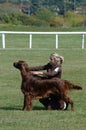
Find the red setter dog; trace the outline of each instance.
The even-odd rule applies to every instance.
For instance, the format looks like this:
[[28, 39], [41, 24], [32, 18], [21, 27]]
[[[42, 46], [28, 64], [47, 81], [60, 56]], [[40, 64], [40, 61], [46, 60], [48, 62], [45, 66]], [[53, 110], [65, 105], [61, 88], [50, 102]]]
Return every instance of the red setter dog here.
[[29, 68], [27, 64], [25, 63], [27, 62], [22, 61], [18, 61], [13, 64], [15, 68], [19, 69], [21, 73], [22, 81], [21, 85], [21, 89], [24, 95], [24, 103], [23, 110], [31, 110], [32, 108], [32, 100], [35, 99], [40, 99], [48, 97], [49, 95], [53, 95], [53, 94], [60, 98], [60, 100], [65, 101], [66, 103], [71, 105], [71, 110], [74, 110], [74, 103], [67, 95], [68, 90], [73, 89], [81, 90], [83, 88], [77, 85], [75, 85], [66, 80], [58, 79], [60, 78], [46, 79], [41, 79], [36, 77], [31, 74], [31, 72], [29, 72]]

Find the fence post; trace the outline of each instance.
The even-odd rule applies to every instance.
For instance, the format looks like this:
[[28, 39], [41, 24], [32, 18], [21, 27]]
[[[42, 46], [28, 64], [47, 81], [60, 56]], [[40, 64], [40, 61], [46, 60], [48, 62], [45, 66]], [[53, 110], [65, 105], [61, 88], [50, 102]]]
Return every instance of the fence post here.
[[82, 49], [84, 49], [84, 34], [82, 34]]
[[6, 34], [2, 33], [2, 48], [5, 49], [5, 35]]
[[29, 47], [31, 50], [32, 46], [32, 34], [30, 34], [30, 43]]
[[56, 34], [56, 49], [58, 49], [58, 34]]

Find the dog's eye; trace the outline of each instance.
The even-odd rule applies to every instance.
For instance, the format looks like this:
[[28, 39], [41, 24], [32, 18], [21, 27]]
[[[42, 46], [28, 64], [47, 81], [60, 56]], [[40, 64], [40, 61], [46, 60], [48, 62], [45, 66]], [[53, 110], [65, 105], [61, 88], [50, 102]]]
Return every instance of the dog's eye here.
[[21, 64], [19, 63], [16, 65], [19, 67], [21, 67]]
[[19, 66], [21, 66], [20, 62], [18, 65]]

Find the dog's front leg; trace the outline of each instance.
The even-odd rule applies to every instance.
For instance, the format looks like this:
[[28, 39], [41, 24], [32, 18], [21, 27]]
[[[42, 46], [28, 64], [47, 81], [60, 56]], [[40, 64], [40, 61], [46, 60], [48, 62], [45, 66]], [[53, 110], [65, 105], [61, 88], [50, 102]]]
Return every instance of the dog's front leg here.
[[23, 110], [27, 109], [26, 108], [26, 97], [24, 93], [24, 99], [22, 111]]
[[24, 104], [23, 109], [24, 111], [31, 110], [32, 110], [32, 104], [31, 95], [30, 97], [29, 93], [25, 93], [24, 96]]

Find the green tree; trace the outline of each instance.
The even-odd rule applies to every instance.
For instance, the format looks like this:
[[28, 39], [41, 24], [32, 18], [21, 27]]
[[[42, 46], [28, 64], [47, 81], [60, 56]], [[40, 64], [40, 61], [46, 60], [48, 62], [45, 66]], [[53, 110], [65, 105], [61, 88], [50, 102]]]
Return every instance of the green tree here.
[[37, 12], [36, 13], [37, 18], [40, 18], [38, 19], [43, 20], [49, 22], [54, 16], [53, 12], [50, 10], [46, 8], [39, 8]]

